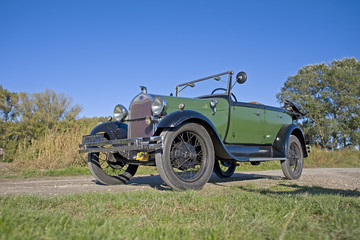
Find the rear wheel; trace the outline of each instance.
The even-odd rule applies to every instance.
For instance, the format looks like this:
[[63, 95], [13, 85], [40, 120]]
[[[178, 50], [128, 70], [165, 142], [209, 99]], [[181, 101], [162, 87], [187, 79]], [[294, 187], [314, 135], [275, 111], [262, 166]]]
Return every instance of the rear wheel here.
[[174, 190], [201, 189], [209, 180], [212, 174], [214, 163], [214, 150], [211, 138], [203, 126], [195, 123], [189, 123], [162, 133], [165, 138], [163, 150], [158, 150], [155, 156], [157, 169], [164, 182]]
[[292, 135], [291, 134], [289, 141], [288, 152], [288, 156], [287, 160], [281, 162], [281, 164], [282, 170], [286, 178], [289, 179], [293, 180], [295, 179], [299, 179], [302, 173], [303, 167], [303, 153], [302, 146], [300, 142], [296, 136]]
[[236, 168], [236, 163], [233, 161], [227, 161], [219, 160], [215, 160], [214, 171], [214, 172], [218, 177], [223, 178], [227, 178], [231, 177], [234, 173]]
[[130, 165], [120, 160], [126, 160], [118, 153], [111, 153], [98, 152], [94, 153], [88, 153], [88, 165], [91, 172], [94, 177], [100, 182], [107, 185], [125, 184], [127, 182], [134, 176], [138, 168], [138, 165]]

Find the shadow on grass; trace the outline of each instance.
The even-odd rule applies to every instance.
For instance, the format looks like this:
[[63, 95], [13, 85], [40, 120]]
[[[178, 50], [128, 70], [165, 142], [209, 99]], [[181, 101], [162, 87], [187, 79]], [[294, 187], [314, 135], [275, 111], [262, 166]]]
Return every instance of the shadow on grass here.
[[302, 186], [294, 184], [289, 185], [285, 184], [279, 184], [274, 187], [279, 188], [277, 189], [257, 189], [247, 186], [236, 186], [238, 189], [249, 192], [258, 193], [266, 195], [285, 195], [283, 194], [290, 195], [307, 194], [312, 195], [335, 195], [347, 197], [360, 197], [360, 192], [356, 190], [347, 190], [337, 189], [325, 188], [317, 186]]
[[243, 173], [235, 173], [229, 178], [218, 178], [214, 173], [209, 181], [209, 183], [210, 183], [221, 186], [221, 183], [235, 182], [248, 181], [262, 179], [282, 180], [286, 178], [283, 177], [270, 175], [257, 174]]
[[[228, 178], [220, 178], [213, 174], [209, 181], [209, 183], [220, 186], [222, 186], [221, 183], [231, 182], [248, 181], [260, 179], [269, 179], [280, 180], [284, 178], [277, 176], [276, 176], [256, 174], [251, 174], [235, 173], [232, 177]], [[136, 176], [130, 179], [130, 181], [125, 185], [142, 186], [149, 186], [156, 189], [164, 191], [172, 189], [166, 185], [159, 175], [155, 175], [151, 174], [150, 176]], [[98, 185], [103, 186], [107, 186], [95, 180], [93, 182]]]
[[[164, 183], [159, 175], [155, 175], [151, 174], [150, 176], [139, 176], [131, 178], [126, 184], [126, 185], [141, 186], [149, 186], [156, 189], [163, 191], [167, 190], [171, 190], [171, 188], [169, 187]], [[96, 180], [93, 180], [94, 183], [101, 186], [108, 186]]]

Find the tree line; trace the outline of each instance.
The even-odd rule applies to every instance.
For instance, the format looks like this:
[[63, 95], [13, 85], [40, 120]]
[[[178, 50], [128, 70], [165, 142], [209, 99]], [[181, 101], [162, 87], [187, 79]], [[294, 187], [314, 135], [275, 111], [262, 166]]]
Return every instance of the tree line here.
[[282, 103], [287, 99], [298, 103], [308, 114], [302, 119], [299, 122], [303, 129], [313, 140], [317, 144], [323, 148], [332, 149], [337, 149], [347, 147], [354, 147], [358, 149], [360, 144], [360, 62], [354, 58], [345, 58], [341, 60], [335, 60], [328, 64], [324, 63], [306, 66], [300, 69], [297, 74], [288, 78], [281, 90], [277, 95], [277, 99]]
[[72, 104], [72, 98], [66, 96], [62, 93], [57, 93], [47, 88], [44, 92], [30, 94], [23, 92], [18, 93], [9, 91], [0, 85], [0, 134], [2, 137], [0, 140], [0, 148], [5, 149], [4, 154], [0, 157], [4, 161], [12, 161], [19, 149], [26, 149], [26, 147], [31, 145], [34, 140], [38, 140], [44, 137], [47, 133], [55, 131], [61, 133], [71, 130], [76, 126], [93, 124], [99, 120], [84, 119], [76, 120], [82, 108], [80, 105]]
[[[324, 63], [306, 66], [300, 69], [296, 75], [288, 77], [281, 90], [276, 96], [279, 102], [284, 102], [288, 99], [297, 103], [307, 112], [306, 116], [298, 121], [305, 133], [320, 147], [330, 149], [337, 149], [351, 146], [358, 149], [360, 144], [360, 62], [354, 58], [345, 58], [341, 60], [335, 60], [328, 64]], [[11, 161], [19, 150], [31, 146], [32, 141], [40, 139], [50, 132], [56, 132], [63, 133], [76, 127], [83, 126], [84, 134], [103, 119], [98, 118], [76, 120], [82, 108], [76, 104], [72, 104], [72, 98], [48, 89], [42, 92], [30, 94], [23, 92], [18, 93], [9, 91], [0, 85], [0, 132], [1, 136], [0, 147], [6, 150], [1, 160]]]

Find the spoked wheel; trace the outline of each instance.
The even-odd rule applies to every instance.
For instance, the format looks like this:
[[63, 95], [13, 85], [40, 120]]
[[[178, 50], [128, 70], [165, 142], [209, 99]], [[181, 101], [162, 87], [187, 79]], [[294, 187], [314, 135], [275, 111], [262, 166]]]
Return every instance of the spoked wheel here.
[[89, 153], [88, 158], [88, 165], [91, 172], [94, 177], [100, 182], [107, 185], [124, 184], [130, 180], [135, 174], [137, 170], [138, 166], [136, 165], [130, 165], [123, 162], [125, 161], [121, 161], [122, 157], [119, 153], [109, 153], [99, 152], [97, 153]]
[[214, 172], [218, 177], [223, 178], [227, 178], [231, 177], [234, 173], [236, 168], [236, 163], [233, 161], [227, 161], [219, 160], [215, 160], [214, 171]]
[[287, 179], [297, 179], [301, 176], [303, 168], [303, 153], [301, 144], [297, 137], [293, 135], [291, 135], [289, 140], [288, 155], [288, 156], [287, 160], [281, 162], [282, 171]]
[[161, 133], [165, 138], [164, 147], [162, 151], [161, 150], [157, 151], [155, 156], [157, 169], [164, 182], [174, 190], [200, 189], [207, 183], [211, 176], [214, 164], [214, 150], [211, 138], [205, 128], [198, 124], [194, 123], [188, 123], [177, 128], [171, 131], [165, 131]]

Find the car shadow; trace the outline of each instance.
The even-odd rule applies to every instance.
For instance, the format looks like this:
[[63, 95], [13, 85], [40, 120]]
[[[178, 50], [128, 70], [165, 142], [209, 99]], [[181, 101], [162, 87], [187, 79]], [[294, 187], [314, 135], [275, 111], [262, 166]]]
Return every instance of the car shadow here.
[[246, 173], [234, 173], [231, 177], [227, 178], [220, 178], [213, 174], [209, 181], [209, 183], [211, 183], [215, 185], [221, 185], [221, 183], [235, 182], [248, 181], [256, 180], [261, 179], [267, 179], [280, 180], [285, 179], [284, 177], [269, 175], [258, 174]]
[[360, 197], [360, 192], [357, 190], [352, 190], [336, 189], [326, 188], [318, 186], [303, 186], [295, 184], [284, 184], [283, 183], [275, 185], [280, 188], [283, 187], [287, 189], [282, 191], [281, 190], [263, 189], [258, 189], [250, 188], [246, 186], [236, 186], [238, 189], [249, 192], [258, 193], [265, 195], [285, 195], [283, 194], [290, 195], [306, 194], [313, 195], [334, 195], [346, 197]]
[[158, 190], [166, 191], [172, 189], [166, 185], [161, 178], [160, 175], [155, 175], [151, 174], [150, 176], [142, 176], [134, 177], [127, 183], [128, 185], [141, 186], [149, 186]]
[[[159, 175], [155, 175], [151, 174], [149, 177], [149, 175], [143, 176], [137, 176], [130, 179], [126, 184], [126, 185], [141, 186], [149, 186], [152, 188], [160, 190], [171, 190], [171, 188], [166, 185], [163, 181]], [[104, 184], [96, 180], [92, 180], [96, 185], [103, 186], [110, 186], [105, 184]]]
[[[317, 186], [303, 186], [295, 184], [286, 184], [282, 182], [278, 184], [274, 183], [279, 188], [283, 187], [287, 189], [283, 191], [279, 190], [268, 189], [260, 188], [262, 189], [246, 186], [240, 185], [235, 185], [234, 187], [240, 190], [250, 192], [254, 192], [266, 195], [281, 195], [285, 194], [290, 195], [304, 194], [319, 195], [323, 194], [356, 197], [360, 197], [360, 191], [356, 190], [349, 190], [337, 189], [325, 188]], [[252, 180], [264, 179], [279, 180], [283, 180], [286, 178], [279, 176], [258, 174], [248, 173], [235, 173], [229, 178], [219, 178], [213, 173], [208, 183], [219, 186], [227, 187], [230, 185], [224, 185], [221, 183], [238, 182], [248, 181], [250, 185]], [[165, 184], [159, 175], [150, 175], [133, 177], [126, 185], [141, 186], [149, 186], [152, 188], [162, 191], [168, 191], [172, 189]], [[96, 180], [93, 180], [94, 183], [101, 186], [108, 186]]]
[[[235, 173], [232, 177], [228, 178], [220, 178], [213, 174], [208, 182], [215, 185], [223, 186], [222, 185], [221, 183], [234, 182], [244, 181], [248, 181], [260, 179], [269, 179], [280, 180], [284, 178], [277, 176], [276, 176], [257, 174]], [[130, 179], [128, 183], [125, 185], [142, 186], [149, 186], [152, 188], [163, 191], [171, 190], [171, 188], [166, 185], [163, 181], [159, 175], [148, 175], [144, 176], [136, 176]], [[105, 186], [107, 186], [96, 180], [92, 180], [98, 185]]]

